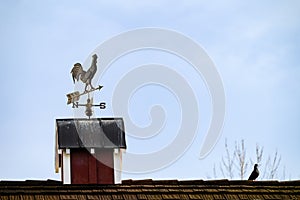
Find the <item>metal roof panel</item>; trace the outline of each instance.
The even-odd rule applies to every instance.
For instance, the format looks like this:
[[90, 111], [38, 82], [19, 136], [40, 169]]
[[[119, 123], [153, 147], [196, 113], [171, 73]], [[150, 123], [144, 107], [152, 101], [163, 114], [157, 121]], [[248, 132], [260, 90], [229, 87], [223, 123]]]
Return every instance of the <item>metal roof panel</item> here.
[[124, 123], [122, 118], [97, 118], [87, 119], [56, 119], [57, 132], [58, 136], [58, 148], [62, 149], [63, 148], [126, 148], [125, 134], [124, 127]]

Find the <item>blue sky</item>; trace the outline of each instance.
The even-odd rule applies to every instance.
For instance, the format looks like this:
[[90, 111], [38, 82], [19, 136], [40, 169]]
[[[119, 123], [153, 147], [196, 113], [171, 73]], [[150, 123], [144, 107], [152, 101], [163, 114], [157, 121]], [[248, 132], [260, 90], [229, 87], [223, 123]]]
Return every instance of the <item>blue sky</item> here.
[[[1, 137], [0, 154], [0, 179], [59, 179], [59, 175], [54, 173], [54, 146], [55, 118], [73, 117], [73, 110], [66, 105], [65, 94], [71, 92], [74, 88], [70, 75], [71, 66], [76, 62], [84, 62], [92, 51], [101, 43], [119, 33], [142, 27], [159, 27], [177, 31], [191, 38], [202, 46], [214, 62], [223, 81], [226, 97], [226, 117], [221, 137], [212, 152], [205, 159], [199, 160], [199, 151], [210, 119], [209, 96], [202, 79], [195, 77], [192, 69], [181, 70], [180, 66], [174, 68], [188, 78], [199, 99], [199, 106], [203, 123], [199, 128], [199, 132], [193, 143], [183, 156], [171, 165], [155, 172], [136, 175], [123, 173], [123, 178], [184, 179], [206, 179], [212, 176], [212, 166], [218, 164], [224, 154], [224, 141], [226, 137], [229, 144], [234, 145], [235, 140], [245, 139], [249, 158], [254, 155], [256, 143], [264, 147], [266, 157], [274, 153], [276, 148], [282, 157], [280, 173], [285, 165], [287, 178], [299, 179], [300, 151], [299, 143], [300, 139], [300, 91], [299, 87], [300, 73], [299, 59], [300, 37], [300, 1], [186, 1], [179, 3], [172, 1], [22, 1], [15, 1], [1, 1], [0, 6], [1, 76], [0, 83], [1, 95], [0, 104], [2, 105], [0, 133]], [[147, 88], [133, 98], [133, 103], [129, 107], [132, 119], [142, 126], [149, 123], [145, 110], [149, 104], [158, 103], [146, 96], [150, 94], [163, 97], [160, 103], [167, 103], [166, 111], [175, 109], [178, 105], [171, 94], [160, 88]], [[165, 53], [146, 51], [126, 56], [114, 64], [101, 83], [109, 88], [112, 81], [117, 81], [122, 71], [118, 66], [125, 64], [124, 72], [136, 64], [152, 62], [151, 57], [156, 62], [177, 63], [182, 62], [176, 58], [170, 58]], [[143, 143], [127, 137], [129, 151], [146, 152], [164, 146], [158, 142]], [[171, 120], [178, 120], [174, 114], [174, 118], [168, 118], [166, 130], [169, 135], [176, 127]], [[97, 113], [97, 117], [111, 115], [111, 109]], [[110, 102], [109, 91], [103, 90], [103, 100]], [[174, 136], [168, 135], [162, 143]], [[140, 100], [150, 100], [143, 105]], [[138, 62], [131, 64], [137, 58]]]

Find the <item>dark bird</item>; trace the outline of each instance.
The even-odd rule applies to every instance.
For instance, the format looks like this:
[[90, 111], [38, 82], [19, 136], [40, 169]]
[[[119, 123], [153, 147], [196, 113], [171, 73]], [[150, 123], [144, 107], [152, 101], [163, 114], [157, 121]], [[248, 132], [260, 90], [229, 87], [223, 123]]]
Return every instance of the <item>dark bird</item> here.
[[252, 175], [250, 175], [248, 180], [255, 180], [259, 175], [258, 164], [256, 164], [255, 163], [254, 168], [251, 174]]
[[81, 81], [86, 84], [85, 88], [85, 92], [89, 92], [87, 90], [88, 86], [90, 86], [90, 89], [96, 89], [92, 86], [91, 82], [97, 70], [97, 58], [98, 58], [96, 54], [95, 53], [92, 57], [92, 62], [90, 68], [86, 71], [84, 71], [82, 65], [79, 63], [74, 64], [74, 66], [71, 71], [72, 76], [74, 84], [76, 79], [78, 81], [79, 81], [79, 77]]

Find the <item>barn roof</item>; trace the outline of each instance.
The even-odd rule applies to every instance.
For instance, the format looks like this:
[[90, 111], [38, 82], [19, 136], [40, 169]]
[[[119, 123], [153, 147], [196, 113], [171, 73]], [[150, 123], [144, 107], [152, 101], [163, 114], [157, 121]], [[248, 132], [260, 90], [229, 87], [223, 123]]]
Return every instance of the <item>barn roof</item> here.
[[88, 119], [84, 118], [82, 119], [56, 119], [57, 135], [57, 143], [59, 149], [68, 148], [126, 148], [125, 135], [124, 127], [124, 123], [122, 118], [98, 118]]
[[110, 185], [64, 185], [58, 181], [13, 181], [0, 181], [0, 199], [7, 200], [90, 200], [113, 199], [198, 199], [300, 199], [300, 181], [285, 181], [281, 182], [277, 181], [239, 181], [217, 180], [210, 181], [196, 180], [188, 180], [184, 181], [172, 180], [124, 180], [122, 184]]

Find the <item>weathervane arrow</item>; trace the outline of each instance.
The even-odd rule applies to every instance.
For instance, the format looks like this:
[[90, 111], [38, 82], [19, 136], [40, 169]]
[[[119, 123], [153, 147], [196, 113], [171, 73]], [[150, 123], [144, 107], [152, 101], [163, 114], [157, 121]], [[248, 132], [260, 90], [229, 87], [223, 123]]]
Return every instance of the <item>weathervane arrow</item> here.
[[85, 92], [81, 93], [78, 91], [70, 93], [66, 95], [68, 100], [67, 102], [67, 106], [68, 105], [75, 102], [79, 101], [80, 97], [81, 96], [87, 94], [96, 90], [100, 90], [99, 91], [104, 87], [100, 85], [96, 88], [94, 88], [88, 91], [83, 91]]

